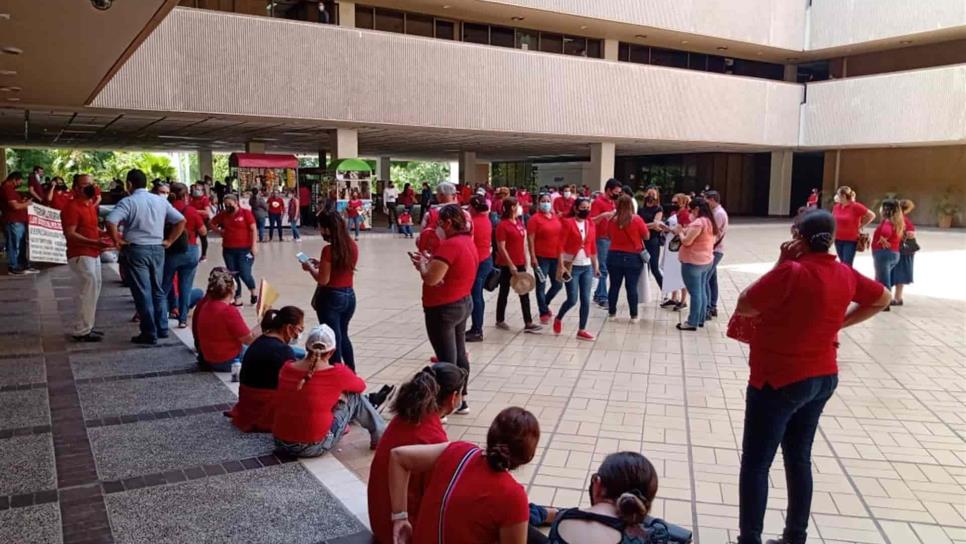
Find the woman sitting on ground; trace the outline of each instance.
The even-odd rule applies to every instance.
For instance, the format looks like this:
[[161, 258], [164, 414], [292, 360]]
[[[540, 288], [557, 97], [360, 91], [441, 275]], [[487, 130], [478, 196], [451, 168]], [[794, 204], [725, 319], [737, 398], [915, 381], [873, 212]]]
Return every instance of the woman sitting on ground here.
[[369, 401], [361, 394], [366, 388], [366, 383], [342, 363], [329, 363], [336, 348], [336, 334], [328, 325], [319, 325], [310, 332], [306, 345], [307, 354], [303, 359], [287, 362], [279, 372], [275, 414], [272, 429], [277, 451], [283, 454], [298, 457], [317, 457], [331, 450], [343, 435], [349, 423], [354, 420], [370, 432], [370, 448], [375, 449], [386, 426], [385, 422]]
[[255, 340], [254, 332], [248, 327], [238, 309], [233, 304], [235, 286], [233, 274], [220, 266], [211, 272], [205, 297], [197, 304], [193, 319], [193, 332], [199, 354], [199, 360], [205, 368], [220, 372], [229, 372], [233, 363], [240, 362], [245, 346], [250, 344]]
[[[509, 407], [499, 413], [489, 427], [485, 452], [474, 444], [462, 441], [432, 445], [403, 446], [391, 450], [389, 469], [389, 490], [392, 512], [394, 542], [413, 542], [419, 544], [440, 541], [464, 544], [524, 544], [527, 540], [529, 509], [526, 491], [508, 472], [533, 460], [540, 434], [539, 425], [534, 415], [523, 408]], [[429, 482], [420, 505], [420, 515], [414, 528], [408, 519], [410, 473], [429, 473]]]
[[[442, 362], [424, 368], [409, 381], [401, 386], [391, 409], [397, 415], [389, 424], [384, 433], [371, 464], [368, 489], [369, 519], [375, 542], [379, 544], [393, 544], [391, 506], [389, 500], [389, 463], [390, 453], [395, 447], [419, 444], [437, 444], [449, 441], [440, 419], [454, 412], [461, 404], [462, 391], [467, 379], [466, 372], [453, 364]], [[412, 524], [417, 517], [422, 496], [428, 482], [428, 474], [417, 474], [412, 477], [409, 484], [408, 499], [409, 517]]]
[[279, 372], [284, 364], [288, 361], [297, 359], [290, 343], [297, 340], [303, 329], [303, 310], [293, 306], [287, 306], [277, 310], [267, 310], [261, 322], [262, 335], [257, 338], [245, 352], [240, 375], [239, 401], [227, 415], [233, 419], [233, 424], [243, 432], [271, 432], [275, 410], [275, 392], [277, 388]]

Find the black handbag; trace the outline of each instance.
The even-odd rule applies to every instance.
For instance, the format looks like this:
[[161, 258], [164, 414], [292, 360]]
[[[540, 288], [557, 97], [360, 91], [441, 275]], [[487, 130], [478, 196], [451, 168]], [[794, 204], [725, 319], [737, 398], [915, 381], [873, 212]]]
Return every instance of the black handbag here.
[[907, 238], [902, 241], [900, 248], [900, 254], [905, 255], [913, 255], [921, 249], [920, 246], [915, 238]]
[[682, 243], [680, 237], [676, 234], [671, 240], [668, 245], [668, 250], [672, 252], [677, 252], [680, 250]]
[[501, 271], [497, 268], [493, 268], [488, 274], [484, 281], [484, 289], [491, 292], [497, 289], [499, 285], [501, 275]]

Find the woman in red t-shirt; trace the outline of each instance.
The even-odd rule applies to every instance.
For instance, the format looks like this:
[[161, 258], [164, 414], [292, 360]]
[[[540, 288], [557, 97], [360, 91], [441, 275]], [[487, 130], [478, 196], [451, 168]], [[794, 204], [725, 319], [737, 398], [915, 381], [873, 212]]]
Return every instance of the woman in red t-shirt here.
[[[472, 310], [471, 294], [479, 262], [477, 250], [467, 225], [465, 216], [458, 204], [448, 204], [439, 209], [437, 228], [443, 236], [434, 253], [430, 256], [424, 253], [411, 254], [412, 262], [423, 279], [422, 298], [427, 334], [438, 361], [453, 362], [469, 373], [469, 362], [465, 345], [466, 322]], [[458, 412], [466, 413], [468, 409], [464, 400]]]
[[254, 335], [237, 309], [231, 303], [235, 287], [234, 280], [230, 272], [221, 272], [213, 271], [209, 278], [206, 295], [196, 307], [193, 318], [193, 330], [199, 351], [200, 360], [215, 372], [230, 372], [232, 363], [239, 362], [245, 346], [253, 343]]
[[888, 199], [882, 202], [880, 212], [883, 219], [873, 233], [871, 245], [876, 280], [885, 286], [891, 292], [893, 284], [893, 272], [900, 259], [900, 247], [905, 234], [905, 220], [901, 209], [897, 200]]
[[241, 306], [241, 283], [245, 283], [249, 290], [251, 304], [255, 304], [257, 300], [254, 278], [251, 271], [258, 250], [256, 240], [256, 224], [254, 216], [250, 210], [240, 208], [237, 196], [230, 194], [225, 196], [223, 211], [212, 220], [212, 225], [219, 230], [222, 237], [223, 255], [226, 267], [237, 274], [234, 306]]
[[[543, 274], [537, 274], [536, 295], [540, 320], [544, 324], [549, 323], [553, 315], [548, 307], [563, 285], [557, 277], [557, 270], [560, 253], [561, 233], [561, 220], [553, 212], [550, 194], [542, 193], [538, 198], [537, 208], [534, 215], [527, 222], [528, 242], [531, 265], [536, 274], [538, 267]], [[545, 281], [540, 281], [541, 276], [550, 282], [548, 290]]]
[[854, 325], [874, 316], [889, 304], [889, 293], [880, 285], [841, 263], [828, 253], [834, 239], [835, 220], [829, 212], [818, 209], [807, 211], [796, 219], [795, 239], [782, 244], [781, 255], [775, 267], [742, 292], [736, 305], [733, 323], [750, 322], [750, 377], [746, 392], [746, 409], [740, 473], [739, 542], [760, 542], [769, 485], [769, 470], [778, 448], [782, 446], [788, 494], [788, 504], [784, 532], [785, 542], [805, 542], [812, 494], [811, 449], [821, 413], [837, 386], [837, 348], [840, 329]]
[[[894, 299], [892, 303], [893, 306], [903, 306], [903, 296], [904, 286], [913, 283], [913, 276], [915, 251], [911, 251], [907, 250], [904, 244], [900, 244], [900, 258], [892, 273], [892, 281], [895, 287], [895, 292]], [[907, 240], [914, 240], [916, 236], [916, 231], [915, 226], [909, 217], [915, 206], [914, 202], [908, 199], [902, 199], [899, 202], [905, 224], [903, 242]]]
[[[178, 328], [187, 328], [187, 323], [191, 292], [195, 275], [200, 259], [200, 252], [198, 246], [198, 237], [208, 234], [203, 219], [196, 210], [188, 204], [188, 187], [181, 183], [173, 183], [170, 188], [173, 207], [185, 217], [185, 230], [187, 241], [187, 248], [182, 252], [166, 251], [162, 280], [162, 287], [168, 302], [169, 308], [176, 316], [179, 322]], [[177, 291], [173, 288], [177, 280]]]
[[483, 338], [483, 328], [485, 307], [484, 290], [485, 281], [493, 269], [492, 245], [493, 227], [489, 215], [489, 208], [485, 194], [475, 194], [470, 198], [469, 209], [473, 226], [472, 234], [478, 257], [478, 261], [473, 288], [471, 293], [473, 305], [471, 316], [471, 325], [465, 336], [466, 342], [481, 342]]
[[621, 285], [624, 281], [631, 323], [638, 323], [638, 306], [639, 300], [638, 285], [645, 263], [641, 254], [644, 250], [644, 242], [651, 236], [648, 228], [641, 217], [635, 213], [633, 197], [625, 194], [618, 198], [615, 215], [600, 224], [609, 233], [610, 245], [606, 260], [610, 284], [608, 288], [608, 312], [610, 320], [616, 318], [617, 306]]
[[363, 204], [358, 191], [353, 189], [350, 194], [350, 198], [347, 204], [346, 215], [349, 227], [354, 231], [355, 240], [358, 240], [363, 218], [361, 214]]
[[[389, 453], [396, 447], [420, 444], [436, 444], [448, 442], [448, 438], [441, 419], [454, 412], [462, 401], [462, 391], [468, 378], [466, 372], [450, 363], [436, 363], [422, 369], [408, 382], [400, 386], [391, 409], [396, 415], [388, 425], [377, 448], [371, 464], [368, 482], [368, 507], [370, 523], [376, 544], [393, 544], [391, 512], [389, 495]], [[428, 483], [428, 474], [415, 474], [410, 478], [407, 501], [410, 521], [414, 524], [417, 519], [422, 496]]]
[[310, 332], [305, 346], [307, 354], [303, 359], [286, 363], [279, 372], [275, 414], [272, 429], [277, 451], [295, 457], [317, 457], [331, 450], [345, 433], [347, 427], [353, 420], [370, 432], [370, 449], [376, 449], [386, 426], [386, 422], [363, 394], [366, 383], [347, 367], [331, 360], [337, 348], [336, 333], [328, 326], [322, 323]]
[[[207, 229], [209, 227], [211, 216], [211, 199], [206, 195], [205, 184], [201, 183], [196, 183], [191, 190], [190, 206], [194, 208], [202, 218]], [[207, 232], [199, 236], [201, 243], [201, 254], [200, 261], [206, 261], [208, 246]]]
[[552, 201], [553, 212], [561, 219], [572, 216], [571, 211], [576, 201], [575, 186], [572, 185], [564, 187], [561, 195]]
[[677, 209], [676, 216], [678, 225], [685, 227], [689, 225], [691, 221], [691, 216], [689, 206], [691, 200], [690, 196], [683, 193], [678, 193], [672, 198], [672, 202], [677, 205]]
[[412, 209], [415, 203], [415, 193], [410, 183], [406, 183], [403, 190], [398, 198], [398, 203], [404, 207], [411, 216], [412, 213]]
[[849, 186], [840, 186], [836, 194], [836, 203], [833, 207], [832, 213], [836, 221], [835, 244], [836, 252], [841, 262], [852, 267], [857, 249], [857, 242], [862, 228], [872, 222], [876, 214], [857, 201], [855, 192]]
[[[526, 272], [526, 250], [525, 246], [526, 230], [520, 219], [522, 211], [515, 197], [502, 198], [501, 220], [495, 231], [497, 246], [495, 263], [501, 272], [497, 302], [496, 319], [496, 327], [505, 330], [510, 330], [505, 321], [506, 307], [512, 278], [518, 274]], [[542, 329], [540, 325], [533, 323], [530, 307], [529, 294], [519, 295], [525, 326], [524, 331], [530, 333], [536, 333]]]
[[[493, 421], [488, 431], [485, 451], [471, 443], [463, 442], [406, 446], [393, 449], [390, 456], [389, 485], [394, 541], [426, 544], [442, 541], [463, 544], [526, 544], [530, 506], [525, 490], [508, 472], [532, 461], [540, 434], [539, 425], [533, 414], [521, 407], [508, 407], [500, 412]], [[431, 473], [420, 506], [420, 514], [414, 526], [408, 519], [408, 487], [411, 473]]]
[[269, 229], [268, 232], [270, 241], [273, 241], [273, 232], [277, 229], [280, 242], [283, 241], [282, 218], [283, 214], [287, 212], [285, 202], [280, 196], [277, 190], [273, 190], [267, 202], [268, 208]]

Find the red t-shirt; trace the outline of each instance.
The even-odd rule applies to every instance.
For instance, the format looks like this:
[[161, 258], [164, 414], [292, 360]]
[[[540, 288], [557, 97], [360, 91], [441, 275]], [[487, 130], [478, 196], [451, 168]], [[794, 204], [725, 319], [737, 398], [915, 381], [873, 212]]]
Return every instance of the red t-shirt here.
[[[353, 287], [354, 270], [358, 259], [358, 245], [353, 241], [349, 239], [349, 247], [350, 261], [347, 266], [341, 268], [331, 267], [329, 282], [324, 286], [334, 288], [349, 288]], [[331, 244], [323, 247], [320, 260], [332, 264], [332, 251]]]
[[28, 219], [28, 213], [26, 208], [17, 210], [12, 208], [9, 203], [11, 201], [22, 202], [26, 200], [24, 196], [16, 190], [16, 184], [12, 181], [2, 183], [2, 197], [3, 221], [6, 223], [27, 223]]
[[491, 221], [486, 213], [473, 215], [472, 219], [473, 227], [473, 238], [478, 254], [478, 262], [482, 262], [492, 255], [492, 241], [493, 229]]
[[776, 389], [808, 378], [837, 374], [837, 336], [850, 303], [873, 304], [883, 293], [882, 285], [860, 274], [853, 269], [836, 261], [836, 256], [829, 254], [809, 253], [797, 260], [783, 263], [764, 275], [746, 291], [747, 300], [761, 315], [750, 345], [750, 385], [760, 389], [767, 383]]
[[209, 301], [195, 311], [194, 320], [199, 324], [198, 331], [200, 335], [198, 341], [204, 360], [210, 363], [219, 363], [231, 360], [240, 354], [242, 347], [240, 339], [248, 335], [250, 330], [237, 308], [223, 301]]
[[561, 251], [575, 257], [582, 248], [588, 258], [597, 254], [596, 245], [596, 227], [592, 221], [588, 219], [584, 220], [585, 230], [585, 234], [582, 238], [579, 227], [575, 218], [562, 219], [563, 224], [561, 238]]
[[[388, 472], [390, 451], [398, 446], [436, 444], [447, 442], [448, 437], [437, 414], [431, 414], [418, 424], [413, 424], [397, 416], [390, 422], [380, 440], [371, 464], [368, 482], [368, 507], [370, 523], [375, 542], [379, 544], [392, 544], [392, 512], [389, 495]], [[415, 473], [410, 476], [407, 509], [410, 521], [414, 526], [418, 517], [420, 504], [431, 473]]]
[[64, 210], [69, 202], [73, 199], [73, 195], [71, 191], [63, 190], [55, 190], [52, 195], [49, 204], [53, 208], [59, 210]]
[[343, 392], [354, 393], [363, 393], [366, 387], [365, 382], [346, 366], [338, 363], [316, 370], [311, 378], [303, 386], [301, 390], [297, 389], [299, 383], [307, 372], [294, 367], [291, 361], [283, 366], [279, 373], [275, 413], [272, 432], [275, 438], [289, 443], [312, 444], [322, 441], [329, 432], [333, 421], [332, 411]]
[[691, 222], [691, 217], [690, 212], [688, 208], [681, 208], [676, 214], [677, 221], [679, 225], [683, 227], [688, 226]]
[[[505, 219], [500, 221], [496, 228], [496, 236], [497, 242], [506, 242], [506, 252], [508, 253], [513, 265], [518, 266], [522, 266], [526, 264], [525, 244], [525, 230], [521, 222]], [[496, 266], [510, 266], [511, 263], [507, 263], [503, 256], [503, 252], [498, 250], [496, 253]]]
[[208, 213], [210, 209], [210, 201], [209, 197], [205, 195], [199, 196], [190, 196], [190, 206], [199, 211], [204, 211], [202, 212]]
[[268, 206], [268, 210], [270, 214], [275, 214], [280, 215], [285, 212], [285, 203], [283, 199], [279, 197], [270, 197], [267, 202]]
[[[508, 471], [496, 472], [491, 469], [481, 451], [473, 444], [466, 442], [453, 442], [445, 450], [436, 463], [420, 505], [421, 515], [414, 525], [413, 540], [415, 544], [437, 543], [439, 530], [442, 529], [443, 541], [462, 544], [492, 544], [499, 541], [500, 528], [527, 522], [529, 518], [529, 505], [527, 495], [524, 489]], [[445, 509], [443, 528], [439, 527], [442, 502], [457, 468], [467, 452], [478, 449], [467, 462], [459, 479], [450, 491]]]
[[532, 205], [532, 198], [530, 194], [526, 191], [522, 191], [517, 193], [516, 197], [519, 204], [523, 207], [525, 212], [529, 214], [529, 210]]
[[223, 243], [223, 247], [227, 249], [232, 249], [251, 248], [253, 241], [253, 236], [251, 230], [251, 226], [255, 224], [254, 217], [250, 209], [239, 209], [233, 215], [223, 211], [216, 216], [212, 222], [216, 225], [222, 228]]
[[[98, 211], [91, 200], [83, 199], [68, 200], [66, 207], [61, 212], [61, 218], [62, 226], [66, 235], [67, 227], [76, 225], [76, 232], [82, 236], [96, 240], [101, 239], [98, 227]], [[84, 256], [91, 257], [99, 257], [100, 249], [95, 245], [85, 243], [67, 238], [67, 258]]]
[[808, 198], [807, 201], [807, 205], [811, 207], [817, 205], [818, 201], [818, 194], [816, 193], [811, 193]]
[[[600, 195], [592, 201], [591, 205], [590, 218], [593, 219], [603, 213], [615, 211], [616, 207], [615, 201], [603, 195]], [[597, 232], [597, 238], [608, 238], [607, 228], [599, 228]], [[596, 224], [600, 227], [604, 227], [603, 221]]]
[[842, 241], [857, 241], [859, 233], [860, 225], [862, 219], [869, 210], [857, 201], [847, 206], [840, 203], [834, 205], [832, 212], [836, 222], [836, 226], [835, 239]]
[[197, 239], [199, 230], [204, 226], [204, 220], [195, 208], [182, 200], [174, 202], [172, 206], [184, 216], [186, 221], [185, 228], [189, 245], [197, 245]]
[[429, 308], [451, 303], [458, 301], [470, 295], [475, 279], [476, 271], [479, 263], [477, 250], [471, 235], [467, 233], [448, 237], [440, 242], [433, 255], [433, 260], [440, 260], [450, 265], [441, 283], [434, 286], [423, 285], [422, 300], [424, 308]]
[[[901, 237], [894, 227], [891, 221], [884, 219], [875, 230], [872, 239], [871, 250], [889, 249], [895, 252], [899, 252], [901, 241]], [[883, 238], [887, 240], [889, 244], [888, 248], [883, 247], [880, 242]]]
[[527, 225], [528, 234], [534, 236], [534, 248], [537, 257], [552, 258], [557, 259], [560, 254], [561, 233], [562, 227], [560, 219], [556, 216], [552, 214], [537, 213], [531, 217]]
[[640, 216], [635, 214], [631, 216], [631, 222], [623, 229], [619, 228], [614, 218], [606, 222], [608, 234], [611, 241], [610, 251], [619, 251], [631, 253], [640, 253], [643, 249], [644, 245], [642, 240], [649, 237], [649, 231], [647, 225]]
[[553, 200], [553, 210], [557, 215], [562, 217], [568, 215], [573, 208], [576, 198], [568, 198], [561, 196]]
[[360, 215], [360, 211], [363, 205], [362, 201], [357, 199], [353, 199], [348, 202], [347, 207], [347, 217], [356, 217]]

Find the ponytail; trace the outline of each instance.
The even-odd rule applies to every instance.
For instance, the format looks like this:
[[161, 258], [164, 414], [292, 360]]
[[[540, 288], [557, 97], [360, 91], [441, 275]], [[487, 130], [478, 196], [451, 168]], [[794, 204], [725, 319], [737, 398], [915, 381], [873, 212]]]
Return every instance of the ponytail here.
[[467, 375], [464, 370], [450, 363], [440, 362], [422, 369], [412, 379], [401, 386], [392, 404], [391, 410], [406, 421], [412, 424], [418, 424], [428, 415], [439, 412], [440, 408], [446, 400], [455, 392], [461, 391], [465, 387]]
[[261, 321], [260, 326], [263, 332], [272, 332], [280, 330], [282, 327], [290, 325], [298, 325], [303, 322], [304, 317], [304, 313], [300, 308], [293, 306], [286, 306], [278, 310], [270, 309], [266, 311]]
[[297, 390], [301, 391], [303, 387], [313, 376], [324, 356], [326, 352], [321, 349], [313, 347], [307, 350], [306, 359], [311, 361], [312, 363], [306, 374], [299, 382], [297, 386]]
[[651, 462], [637, 452], [619, 452], [606, 456], [597, 473], [601, 489], [606, 492], [606, 498], [614, 501], [618, 511], [618, 516], [627, 526], [640, 525], [649, 513], [657, 494], [658, 482], [657, 474]]

